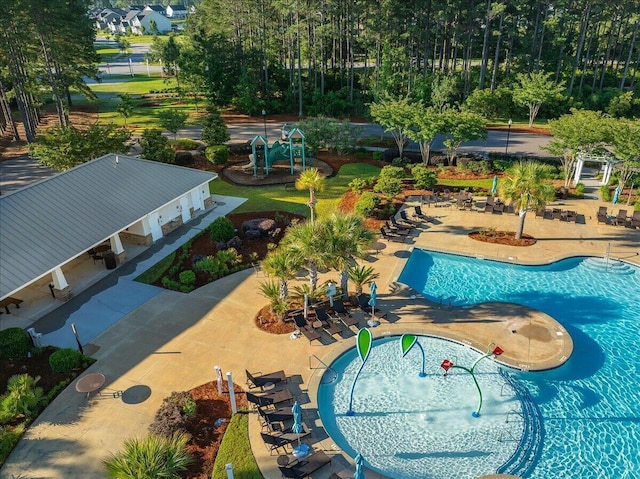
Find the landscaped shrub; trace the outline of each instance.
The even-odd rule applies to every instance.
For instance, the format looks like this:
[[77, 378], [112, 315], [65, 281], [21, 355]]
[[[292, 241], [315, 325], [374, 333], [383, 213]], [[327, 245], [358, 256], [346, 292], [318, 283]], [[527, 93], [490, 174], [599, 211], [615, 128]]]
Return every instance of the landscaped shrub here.
[[165, 437], [169, 437], [174, 433], [186, 431], [186, 424], [189, 418], [195, 414], [195, 403], [188, 392], [172, 392], [170, 396], [164, 399], [160, 407], [155, 415], [154, 421], [149, 427], [150, 433]]
[[179, 282], [172, 280], [170, 277], [166, 276], [162, 278], [161, 282], [163, 286], [167, 289], [173, 290], [176, 291], [180, 291], [181, 286]]
[[584, 196], [585, 190], [585, 185], [582, 183], [577, 183], [575, 187], [575, 192], [577, 196], [582, 197]]
[[402, 190], [402, 183], [400, 179], [395, 177], [387, 176], [380, 176], [377, 183], [374, 187], [374, 191], [380, 193], [384, 195], [389, 199], [394, 197], [399, 194]]
[[435, 170], [431, 170], [427, 168], [424, 164], [417, 164], [412, 167], [411, 171], [414, 182], [417, 189], [425, 189], [430, 190], [436, 185], [437, 181], [437, 174]]
[[391, 178], [402, 179], [406, 177], [405, 171], [403, 167], [387, 165], [381, 169], [379, 174], [379, 178]]
[[15, 327], [0, 331], [0, 358], [1, 360], [21, 358], [25, 356], [32, 346], [31, 340], [27, 334], [22, 328]]
[[498, 172], [503, 172], [510, 168], [512, 166], [512, 162], [510, 160], [500, 159], [494, 159], [492, 163], [493, 165], [493, 170], [497, 171]]
[[363, 192], [361, 196], [355, 204], [354, 206], [354, 210], [356, 213], [365, 217], [372, 215], [375, 209], [380, 203], [380, 197], [376, 194], [372, 192]]
[[65, 374], [70, 372], [75, 368], [81, 368], [84, 359], [84, 355], [78, 351], [70, 348], [63, 348], [54, 352], [49, 358], [49, 363], [52, 369], [57, 373]]
[[210, 232], [211, 238], [214, 242], [226, 242], [235, 236], [235, 229], [233, 223], [228, 218], [223, 216], [216, 219], [208, 228]]
[[26, 425], [23, 423], [14, 427], [8, 427], [4, 428], [0, 425], [0, 464], [3, 464], [5, 460], [17, 444], [25, 429]]
[[480, 160], [474, 161], [472, 160], [467, 163], [467, 168], [472, 172], [476, 174], [483, 175], [488, 175], [491, 171], [490, 165], [488, 161]]
[[42, 388], [35, 386], [41, 377], [34, 378], [26, 374], [11, 376], [7, 383], [7, 393], [0, 398], [0, 423], [5, 423], [22, 416], [28, 419], [36, 415], [43, 400], [43, 392]]
[[599, 190], [603, 201], [611, 201], [612, 197], [611, 196], [611, 190], [609, 189], [608, 185], [602, 185]]
[[184, 472], [193, 461], [192, 457], [187, 448], [188, 436], [180, 433], [165, 437], [152, 434], [144, 438], [135, 438], [126, 440], [122, 451], [114, 454], [104, 461], [108, 476], [117, 479], [142, 479], [175, 478], [183, 477]]
[[182, 285], [191, 286], [195, 285], [196, 278], [195, 273], [191, 270], [184, 270], [186, 271], [182, 271], [179, 275], [179, 280]]
[[205, 155], [208, 161], [216, 165], [224, 165], [228, 158], [228, 149], [226, 145], [215, 145], [207, 147], [205, 151]]
[[188, 138], [180, 138], [175, 142], [175, 146], [176, 150], [196, 150], [200, 145], [198, 142], [192, 139]]
[[348, 185], [348, 186], [354, 193], [359, 194], [367, 187], [367, 182], [365, 179], [361, 178], [354, 178]]
[[383, 153], [379, 151], [374, 151], [372, 155], [373, 160], [378, 161], [382, 161], [383, 157]]

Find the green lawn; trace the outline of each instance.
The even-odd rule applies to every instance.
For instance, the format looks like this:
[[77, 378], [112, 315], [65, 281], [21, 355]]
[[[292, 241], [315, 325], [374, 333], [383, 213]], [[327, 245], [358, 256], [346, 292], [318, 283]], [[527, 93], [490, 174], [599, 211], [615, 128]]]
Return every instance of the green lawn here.
[[90, 85], [92, 92], [110, 94], [115, 97], [118, 93], [138, 94], [139, 95], [146, 94], [153, 90], [156, 91], [176, 87], [177, 85], [175, 78], [161, 78], [159, 73], [154, 73], [150, 77], [145, 74], [136, 74], [133, 78], [129, 75], [105, 75], [104, 80], [109, 81], [119, 80], [117, 83], [100, 83]]
[[[290, 212], [305, 212], [308, 216], [308, 208], [306, 204], [309, 198], [309, 191], [298, 191], [292, 186], [279, 185], [256, 187], [249, 187], [233, 185], [220, 180], [216, 180], [210, 183], [210, 192], [216, 194], [249, 198], [237, 209], [233, 211], [236, 213], [279, 210]], [[376, 176], [379, 172], [379, 168], [368, 164], [360, 163], [345, 164], [334, 178], [327, 178], [325, 190], [316, 194], [317, 200], [316, 211], [319, 217], [335, 211], [350, 182], [357, 177], [362, 178]]]
[[473, 187], [482, 188], [490, 190], [492, 186], [493, 179], [491, 178], [486, 179], [470, 180], [441, 179], [439, 177], [437, 185], [440, 185], [461, 188], [469, 187], [469, 188]]
[[109, 48], [100, 48], [96, 49], [96, 51], [100, 57], [102, 62], [106, 62], [109, 61], [116, 56], [120, 54], [120, 49], [116, 47], [113, 47]]
[[222, 479], [227, 477], [225, 468], [226, 464], [232, 464], [234, 476], [240, 479], [263, 479], [252, 452], [248, 434], [248, 413], [240, 411], [232, 417], [226, 430], [217, 454], [211, 478], [216, 479]]

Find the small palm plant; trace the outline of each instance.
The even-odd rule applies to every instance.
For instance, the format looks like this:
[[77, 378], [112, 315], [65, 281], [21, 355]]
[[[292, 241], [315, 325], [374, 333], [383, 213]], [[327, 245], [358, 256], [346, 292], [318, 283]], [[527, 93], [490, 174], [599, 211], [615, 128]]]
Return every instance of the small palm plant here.
[[356, 295], [362, 294], [363, 290], [363, 285], [371, 282], [379, 278], [379, 274], [375, 272], [373, 268], [369, 266], [363, 265], [354, 265], [348, 269], [349, 279], [355, 284], [355, 291]]
[[281, 298], [281, 289], [279, 283], [273, 280], [267, 280], [266, 282], [261, 282], [259, 286], [260, 294], [270, 301], [270, 307], [273, 313], [282, 319], [284, 319], [284, 315], [287, 309], [287, 301]]
[[104, 461], [108, 476], [117, 479], [155, 479], [159, 478], [174, 479], [179, 479], [194, 460], [187, 449], [188, 436], [182, 433], [176, 433], [168, 437], [164, 437], [152, 434], [144, 438], [135, 438], [125, 441], [123, 450], [112, 455]]
[[310, 221], [313, 226], [314, 222], [314, 208], [316, 203], [315, 192], [320, 192], [324, 190], [326, 181], [324, 177], [317, 168], [308, 168], [301, 173], [295, 184], [297, 190], [309, 189], [310, 199], [307, 205], [310, 209]]
[[0, 398], [0, 422], [10, 420], [22, 416], [28, 419], [36, 415], [43, 400], [43, 392], [42, 388], [35, 386], [40, 379], [39, 376], [35, 378], [26, 374], [10, 376], [7, 385], [7, 393]]

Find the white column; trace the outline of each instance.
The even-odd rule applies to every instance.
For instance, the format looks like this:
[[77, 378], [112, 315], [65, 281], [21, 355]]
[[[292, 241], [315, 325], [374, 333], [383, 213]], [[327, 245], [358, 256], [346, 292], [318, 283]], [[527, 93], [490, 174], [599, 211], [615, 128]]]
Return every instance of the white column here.
[[235, 394], [232, 376], [231, 372], [227, 372], [226, 374], [228, 383], [230, 399], [232, 414], [233, 414], [237, 413], [237, 409], [236, 405]]
[[110, 242], [111, 250], [116, 254], [120, 254], [125, 251], [124, 250], [118, 233], [116, 233], [116, 234], [110, 237]]
[[57, 267], [52, 272], [52, 278], [55, 289], [62, 290], [69, 286], [69, 285], [60, 267]]
[[579, 183], [584, 164], [584, 160], [581, 155], [580, 155], [577, 160], [575, 168], [574, 183], [574, 185], [578, 183]]
[[611, 177], [612, 172], [613, 168], [613, 164], [610, 162], [605, 163], [605, 168], [603, 176], [602, 184], [604, 185], [608, 184]]

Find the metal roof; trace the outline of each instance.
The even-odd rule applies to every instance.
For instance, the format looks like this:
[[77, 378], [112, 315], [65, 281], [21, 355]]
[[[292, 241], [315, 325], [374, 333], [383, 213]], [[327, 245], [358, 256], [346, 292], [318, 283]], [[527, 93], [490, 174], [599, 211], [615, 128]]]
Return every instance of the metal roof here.
[[132, 224], [187, 192], [218, 177], [213, 173], [120, 155], [109, 154], [0, 197], [0, 300]]

